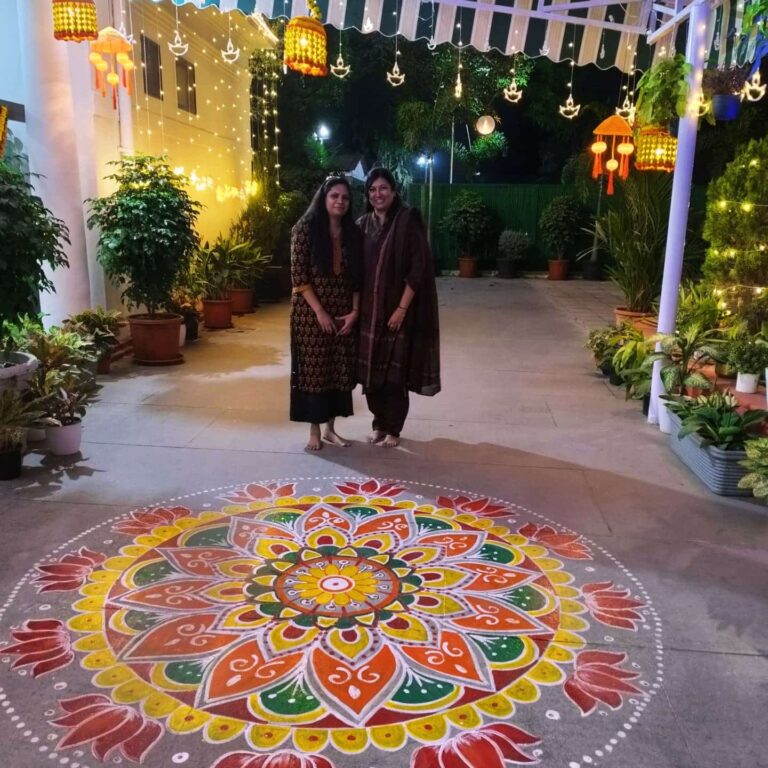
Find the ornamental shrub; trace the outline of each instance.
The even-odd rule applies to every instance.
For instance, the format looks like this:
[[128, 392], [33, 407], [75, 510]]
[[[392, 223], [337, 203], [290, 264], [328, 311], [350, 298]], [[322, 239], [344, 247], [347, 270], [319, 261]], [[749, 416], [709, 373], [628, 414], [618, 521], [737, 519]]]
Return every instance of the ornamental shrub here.
[[555, 259], [565, 259], [578, 241], [586, 218], [586, 212], [583, 204], [574, 196], [565, 195], [553, 199], [543, 210], [539, 222], [542, 238], [549, 251]]

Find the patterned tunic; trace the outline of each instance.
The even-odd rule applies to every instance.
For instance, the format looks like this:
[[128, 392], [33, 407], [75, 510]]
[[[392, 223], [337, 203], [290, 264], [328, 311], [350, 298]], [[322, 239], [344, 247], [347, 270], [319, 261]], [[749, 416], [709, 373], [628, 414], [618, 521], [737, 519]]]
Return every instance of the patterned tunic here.
[[356, 333], [340, 336], [326, 333], [321, 329], [314, 312], [303, 296], [303, 290], [311, 286], [325, 311], [334, 319], [352, 312], [354, 285], [349, 275], [345, 251], [336, 251], [332, 275], [321, 275], [312, 263], [310, 247], [309, 226], [300, 221], [292, 230], [291, 253], [291, 271], [293, 290], [290, 325], [291, 332], [292, 365], [291, 386], [292, 394], [297, 391], [308, 393], [350, 392], [356, 386]]

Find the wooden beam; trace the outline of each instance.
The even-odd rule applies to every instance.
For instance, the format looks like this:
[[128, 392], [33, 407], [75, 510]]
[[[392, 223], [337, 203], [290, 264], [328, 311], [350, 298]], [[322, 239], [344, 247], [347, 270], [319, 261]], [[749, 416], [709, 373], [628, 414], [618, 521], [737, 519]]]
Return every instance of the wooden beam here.
[[18, 103], [0, 99], [0, 105], [8, 107], [8, 120], [22, 123], [26, 122], [24, 105]]

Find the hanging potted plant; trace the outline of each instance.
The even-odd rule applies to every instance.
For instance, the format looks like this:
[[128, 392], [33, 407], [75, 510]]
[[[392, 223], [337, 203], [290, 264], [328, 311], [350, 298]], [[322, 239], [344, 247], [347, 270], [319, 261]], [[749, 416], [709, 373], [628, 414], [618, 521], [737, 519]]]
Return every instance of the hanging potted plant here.
[[743, 69], [736, 67], [719, 69], [706, 69], [703, 74], [702, 86], [705, 97], [711, 100], [711, 110], [707, 115], [713, 117], [710, 122], [719, 121], [731, 121], [737, 119], [740, 113], [742, 97], [741, 93], [746, 77]]
[[488, 241], [493, 234], [494, 224], [494, 217], [491, 209], [482, 199], [478, 193], [470, 191], [461, 191], [449, 202], [442, 224], [443, 229], [454, 237], [459, 249], [459, 276], [464, 277], [477, 277], [478, 250], [483, 243]]
[[69, 240], [67, 227], [47, 209], [40, 198], [34, 194], [32, 185], [22, 173], [0, 160], [0, 285], [0, 388], [23, 386], [23, 381], [34, 370], [36, 363], [33, 356], [14, 347], [11, 339], [12, 327], [22, 316], [37, 312], [39, 293], [55, 291], [49, 272], [69, 265], [63, 249]]
[[506, 229], [501, 233], [498, 243], [498, 257], [497, 261], [498, 275], [501, 278], [511, 278], [516, 276], [517, 272], [517, 265], [524, 257], [526, 252], [530, 246], [530, 240], [527, 233]]
[[92, 376], [83, 376], [82, 372], [55, 369], [48, 372], [41, 383], [41, 391], [43, 406], [46, 416], [43, 420], [46, 426], [46, 437], [49, 450], [54, 455], [70, 455], [79, 452], [82, 438], [82, 421], [88, 407], [96, 400], [98, 392], [101, 388]]
[[21, 472], [25, 440], [26, 428], [33, 424], [44, 415], [37, 401], [26, 399], [18, 390], [9, 388], [0, 391], [0, 480], [10, 480], [19, 477]]
[[563, 280], [567, 278], [569, 265], [568, 257], [578, 241], [585, 218], [585, 210], [583, 205], [576, 197], [565, 195], [553, 199], [543, 210], [539, 222], [542, 239], [551, 257], [548, 263], [548, 280]]
[[174, 173], [163, 159], [144, 155], [136, 155], [116, 162], [117, 172], [107, 177], [117, 185], [116, 191], [109, 196], [89, 201], [92, 212], [87, 222], [90, 228], [99, 227], [99, 236], [97, 257], [111, 280], [123, 289], [122, 296], [129, 307], [144, 306], [147, 313], [131, 315], [129, 319], [136, 363], [152, 365], [166, 365], [184, 362], [179, 350], [179, 326], [182, 321], [181, 316], [159, 311], [166, 305], [179, 274], [185, 270], [199, 241], [194, 226], [201, 207], [185, 190], [183, 178]]
[[230, 296], [231, 272], [232, 263], [227, 249], [219, 247], [220, 243], [210, 246], [207, 242], [197, 248], [193, 261], [192, 269], [202, 288], [202, 295], [204, 326], [209, 329], [223, 329], [232, 327], [232, 300]]

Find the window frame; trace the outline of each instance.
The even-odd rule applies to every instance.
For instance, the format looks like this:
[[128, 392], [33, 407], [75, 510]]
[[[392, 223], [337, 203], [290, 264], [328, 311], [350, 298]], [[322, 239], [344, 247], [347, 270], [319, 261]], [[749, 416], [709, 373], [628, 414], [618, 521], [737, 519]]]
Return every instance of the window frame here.
[[[141, 52], [143, 83], [145, 95], [162, 101], [164, 97], [162, 53], [161, 45], [146, 35], [141, 33]], [[157, 64], [156, 79], [158, 90], [155, 92], [150, 90], [150, 68], [148, 64], [149, 54], [149, 50], [156, 51]], [[153, 79], [152, 84], [154, 84], [155, 80]]]
[[[177, 57], [175, 66], [177, 93], [177, 108], [192, 115], [197, 115], [196, 80], [196, 69], [194, 63], [183, 57]], [[186, 99], [185, 103], [182, 103], [182, 99]], [[180, 82], [183, 77], [184, 83]]]

